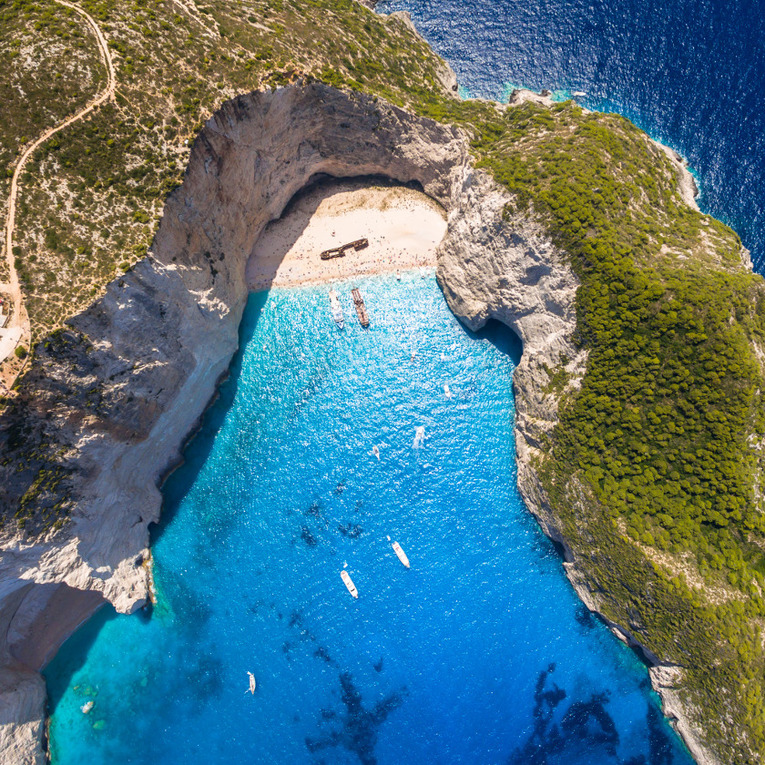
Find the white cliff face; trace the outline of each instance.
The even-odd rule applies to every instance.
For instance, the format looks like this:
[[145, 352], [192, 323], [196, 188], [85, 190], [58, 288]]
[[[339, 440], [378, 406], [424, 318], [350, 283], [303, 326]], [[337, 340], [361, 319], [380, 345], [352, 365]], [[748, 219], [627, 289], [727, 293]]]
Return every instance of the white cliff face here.
[[42, 746], [42, 738], [44, 725], [45, 687], [44, 681], [39, 673], [29, 670], [10, 668], [0, 669], [0, 736], [2, 761], [16, 765], [35, 765], [46, 761]]
[[[518, 478], [522, 495], [548, 535], [562, 544], [568, 560], [573, 560], [537, 477], [534, 458], [542, 454], [544, 436], [556, 425], [560, 395], [580, 383], [587, 357], [574, 346], [576, 278], [566, 260], [534, 219], [508, 211], [509, 195], [485, 173], [473, 167], [466, 138], [459, 130], [405, 113], [379, 100], [314, 84], [242, 96], [227, 103], [209, 120], [195, 142], [183, 185], [170, 196], [149, 257], [110, 284], [104, 296], [70, 323], [72, 327], [42, 346], [24, 385], [21, 407], [0, 429], [13, 434], [0, 441], [0, 502], [8, 518], [30, 484], [29, 454], [46, 448], [66, 472], [60, 488], [74, 504], [63, 530], [32, 539], [6, 525], [0, 534], [0, 761], [41, 763], [45, 691], [39, 672], [68, 634], [105, 602], [128, 614], [147, 601], [150, 583], [148, 524], [160, 519], [160, 479], [179, 459], [184, 440], [191, 434], [237, 349], [239, 324], [247, 297], [244, 266], [267, 222], [279, 217], [290, 199], [316, 178], [379, 175], [404, 183], [414, 183], [446, 209], [449, 227], [438, 252], [438, 278], [451, 310], [474, 330], [493, 317], [511, 327], [523, 341], [524, 353], [514, 376]], [[566, 569], [576, 586], [575, 566], [569, 562]], [[566, 374], [553, 382], [552, 375], [564, 367]]]
[[523, 343], [522, 359], [514, 374], [518, 479], [522, 496], [549, 536], [565, 545], [548, 507], [532, 464], [534, 455], [541, 454], [541, 439], [556, 425], [559, 400], [564, 388], [553, 389], [550, 373], [564, 367], [567, 373], [566, 390], [578, 384], [584, 372], [587, 354], [574, 348], [573, 337], [576, 327], [575, 298], [579, 283], [564, 255], [553, 245], [542, 226], [529, 217], [510, 212], [511, 197], [485, 173], [467, 167], [452, 191], [456, 198], [449, 219], [448, 233], [439, 250], [438, 278], [451, 311], [473, 329], [481, 327], [490, 319], [497, 319], [514, 330]]

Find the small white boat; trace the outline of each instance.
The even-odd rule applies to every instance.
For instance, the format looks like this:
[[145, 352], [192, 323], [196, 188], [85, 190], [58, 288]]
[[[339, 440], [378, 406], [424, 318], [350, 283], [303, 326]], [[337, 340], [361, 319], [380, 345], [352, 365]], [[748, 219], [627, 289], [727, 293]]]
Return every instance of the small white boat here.
[[338, 295], [334, 289], [329, 292], [330, 305], [332, 317], [335, 322], [340, 329], [344, 329], [344, 315], [339, 300]]
[[410, 568], [410, 563], [408, 558], [403, 550], [397, 541], [392, 541], [392, 547], [397, 556], [400, 561], [406, 568]]
[[379, 461], [380, 457], [380, 451], [378, 446], [374, 444], [372, 451], [373, 454]]
[[451, 392], [448, 384], [444, 384], [444, 392], [445, 396], [448, 400], [452, 398], [452, 394]]
[[418, 448], [422, 446], [425, 436], [425, 430], [424, 426], [418, 426], [416, 429], [415, 437], [413, 441], [413, 448]]
[[249, 677], [249, 692], [254, 695], [256, 688], [256, 681], [253, 673], [248, 671], [247, 673]]
[[358, 598], [358, 592], [350, 576], [347, 571], [343, 570], [341, 572], [341, 577], [349, 592], [354, 598]]

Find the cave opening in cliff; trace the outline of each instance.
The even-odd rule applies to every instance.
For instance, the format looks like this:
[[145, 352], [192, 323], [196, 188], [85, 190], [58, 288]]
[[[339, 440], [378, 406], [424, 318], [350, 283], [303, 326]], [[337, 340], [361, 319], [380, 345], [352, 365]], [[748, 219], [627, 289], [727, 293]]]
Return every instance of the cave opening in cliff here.
[[506, 324], [497, 319], [492, 318], [488, 320], [484, 326], [476, 332], [471, 334], [478, 339], [487, 341], [493, 345], [499, 352], [509, 357], [515, 366], [519, 365], [523, 349], [522, 341], [516, 332]]

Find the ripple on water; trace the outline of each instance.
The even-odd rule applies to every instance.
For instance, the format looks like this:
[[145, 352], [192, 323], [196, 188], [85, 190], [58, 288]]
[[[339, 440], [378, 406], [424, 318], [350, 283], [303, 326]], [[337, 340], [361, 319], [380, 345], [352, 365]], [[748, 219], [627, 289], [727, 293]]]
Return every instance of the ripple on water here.
[[455, 68], [463, 95], [503, 99], [515, 84], [538, 90], [547, 88], [560, 97], [584, 93], [576, 99], [589, 109], [619, 112], [687, 158], [701, 184], [701, 208], [734, 227], [752, 253], [755, 269], [762, 272], [765, 249], [765, 197], [762, 180], [765, 176], [765, 18], [760, 3], [743, 0], [677, 0], [670, 5], [663, 0], [451, 0], [380, 0], [377, 9], [384, 13], [407, 9], [426, 40]]

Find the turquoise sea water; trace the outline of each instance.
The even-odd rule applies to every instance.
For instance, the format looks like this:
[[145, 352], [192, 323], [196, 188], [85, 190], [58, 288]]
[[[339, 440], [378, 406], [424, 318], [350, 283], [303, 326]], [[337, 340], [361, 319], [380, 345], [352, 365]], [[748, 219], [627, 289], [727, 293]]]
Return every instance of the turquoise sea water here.
[[[356, 323], [347, 283], [339, 288], [348, 323], [340, 332], [329, 318], [328, 287], [274, 291], [251, 296], [242, 327], [242, 349], [201, 431], [186, 451], [186, 463], [165, 485], [166, 513], [153, 547], [159, 601], [151, 613], [118, 618], [105, 610], [69, 640], [46, 672], [52, 702], [51, 747], [57, 765], [89, 763], [454, 763], [688, 765], [691, 761], [664, 721], [639, 660], [582, 608], [562, 572], [560, 560], [522, 504], [516, 488], [511, 376], [521, 348], [509, 332], [497, 326], [477, 337], [464, 330], [450, 313], [431, 272], [413, 272], [402, 279], [380, 278], [360, 282], [373, 322], [366, 332]], [[394, 555], [387, 537], [400, 541], [412, 564], [407, 571]], [[339, 575], [346, 564], [361, 596], [352, 600]], [[255, 695], [247, 693], [249, 670], [258, 678]], [[424, 427], [424, 441], [414, 445], [418, 427]]]

